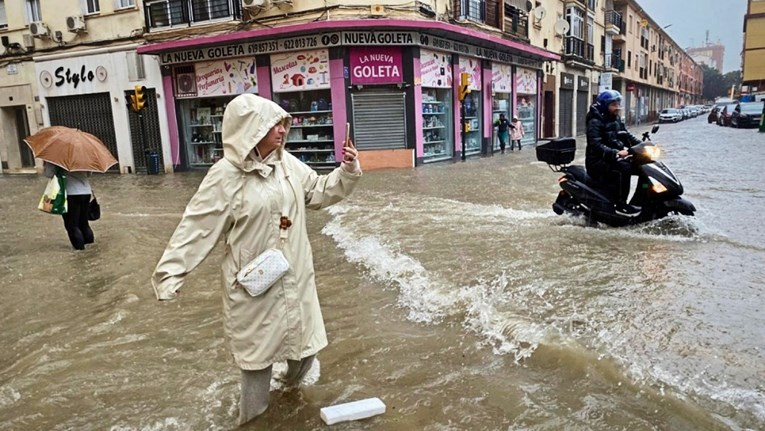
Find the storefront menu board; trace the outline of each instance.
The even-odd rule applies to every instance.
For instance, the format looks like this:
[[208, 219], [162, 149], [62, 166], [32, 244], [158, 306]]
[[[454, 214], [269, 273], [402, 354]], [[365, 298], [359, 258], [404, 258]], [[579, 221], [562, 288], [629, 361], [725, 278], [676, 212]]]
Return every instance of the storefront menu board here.
[[512, 66], [498, 63], [492, 63], [492, 89], [494, 92], [505, 93], [512, 93]]
[[481, 67], [481, 60], [477, 58], [469, 57], [460, 57], [459, 62], [459, 68], [460, 74], [466, 72], [471, 75], [470, 89], [474, 91], [481, 91], [481, 78], [482, 74]]
[[447, 53], [422, 49], [420, 51], [421, 83], [423, 87], [438, 88], [452, 88], [452, 55]]
[[276, 54], [271, 55], [271, 76], [274, 93], [324, 89], [330, 89], [328, 49], [322, 49], [314, 50]]
[[516, 92], [519, 94], [527, 94], [536, 95], [537, 91], [537, 76], [536, 71], [522, 68], [517, 68], [516, 81]]
[[197, 97], [207, 97], [248, 93], [256, 94], [258, 93], [255, 57], [243, 57], [216, 61], [198, 62], [195, 66]]

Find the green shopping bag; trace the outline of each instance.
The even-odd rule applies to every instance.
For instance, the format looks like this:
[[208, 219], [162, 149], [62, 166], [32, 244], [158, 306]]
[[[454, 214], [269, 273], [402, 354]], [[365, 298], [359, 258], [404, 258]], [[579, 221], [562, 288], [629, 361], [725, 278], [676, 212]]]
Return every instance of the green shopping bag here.
[[60, 168], [57, 168], [54, 176], [49, 181], [42, 196], [38, 205], [38, 209], [45, 212], [53, 214], [62, 214], [66, 213], [68, 208], [66, 190], [66, 176]]

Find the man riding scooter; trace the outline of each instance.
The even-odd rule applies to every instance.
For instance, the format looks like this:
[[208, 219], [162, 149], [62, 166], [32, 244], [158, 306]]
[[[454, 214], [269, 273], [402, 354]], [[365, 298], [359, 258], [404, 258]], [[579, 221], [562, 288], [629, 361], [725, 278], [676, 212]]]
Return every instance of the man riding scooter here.
[[634, 216], [640, 214], [640, 208], [627, 204], [630, 186], [630, 177], [636, 174], [628, 148], [641, 143], [639, 139], [628, 132], [619, 115], [621, 109], [622, 95], [616, 90], [605, 90], [598, 95], [596, 101], [591, 107], [586, 117], [587, 131], [586, 137], [587, 141], [585, 166], [589, 175], [609, 190], [616, 205], [616, 212], [626, 216]]

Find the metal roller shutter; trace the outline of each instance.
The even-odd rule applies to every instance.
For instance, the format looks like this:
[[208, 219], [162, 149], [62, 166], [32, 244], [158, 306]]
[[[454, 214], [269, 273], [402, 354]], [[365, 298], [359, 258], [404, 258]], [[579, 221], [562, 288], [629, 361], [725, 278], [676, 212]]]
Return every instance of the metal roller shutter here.
[[[134, 168], [136, 172], [147, 172], [147, 160], [146, 151], [154, 151], [159, 155], [160, 161], [159, 163], [160, 167], [164, 167], [164, 162], [160, 129], [159, 114], [157, 105], [156, 90], [148, 87], [144, 93], [147, 101], [142, 112], [143, 120], [143, 125], [139, 120], [139, 116], [131, 110], [128, 114], [134, 162]], [[128, 97], [134, 92], [128, 91], [124, 94]], [[145, 127], [145, 134], [142, 134], [141, 127]], [[146, 139], [144, 143], [144, 135]]]
[[586, 91], [577, 91], [577, 108], [576, 121], [577, 135], [584, 135], [586, 132], [586, 115], [588, 110], [589, 104], [589, 93]]
[[354, 143], [360, 150], [383, 149], [402, 149], [407, 147], [406, 126], [405, 93], [400, 91], [379, 89], [366, 90], [352, 94], [353, 112], [353, 129], [352, 134]]
[[[94, 135], [101, 139], [114, 157], [117, 158], [117, 147], [110, 93], [95, 93], [84, 95], [48, 98], [47, 103], [51, 125], [58, 125], [76, 128]], [[114, 164], [110, 170], [119, 172], [119, 164]]]
[[564, 137], [568, 137], [572, 136], [573, 126], [572, 122], [573, 118], [574, 91], [570, 90], [560, 89], [560, 122], [559, 136]]

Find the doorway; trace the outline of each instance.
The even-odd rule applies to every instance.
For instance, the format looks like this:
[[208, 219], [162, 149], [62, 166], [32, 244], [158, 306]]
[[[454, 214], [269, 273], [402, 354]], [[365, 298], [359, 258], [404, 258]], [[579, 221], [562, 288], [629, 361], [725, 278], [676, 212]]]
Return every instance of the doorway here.
[[20, 163], [22, 168], [29, 168], [35, 166], [34, 155], [30, 148], [24, 141], [25, 138], [30, 135], [27, 119], [26, 111], [24, 107], [15, 107], [14, 112], [17, 136], [17, 142], [19, 147]]

